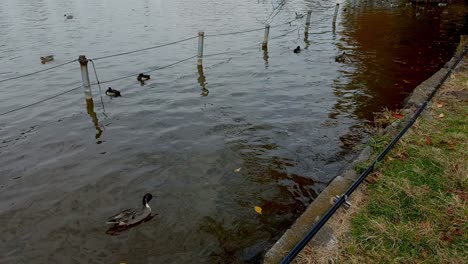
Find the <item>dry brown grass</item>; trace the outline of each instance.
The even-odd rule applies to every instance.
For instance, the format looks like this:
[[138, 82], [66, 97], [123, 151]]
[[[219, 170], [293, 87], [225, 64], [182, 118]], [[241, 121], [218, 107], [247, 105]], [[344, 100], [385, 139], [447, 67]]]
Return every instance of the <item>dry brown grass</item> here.
[[349, 234], [349, 230], [351, 223], [350, 219], [363, 207], [366, 202], [367, 197], [366, 193], [367, 189], [366, 185], [363, 185], [355, 191], [349, 201], [353, 205], [348, 209], [341, 208], [329, 221], [326, 225], [332, 230], [337, 239], [336, 244], [330, 245], [314, 245], [314, 241], [307, 245], [301, 253], [297, 257], [294, 263], [299, 264], [335, 263], [340, 258], [340, 249], [344, 248], [343, 242]]

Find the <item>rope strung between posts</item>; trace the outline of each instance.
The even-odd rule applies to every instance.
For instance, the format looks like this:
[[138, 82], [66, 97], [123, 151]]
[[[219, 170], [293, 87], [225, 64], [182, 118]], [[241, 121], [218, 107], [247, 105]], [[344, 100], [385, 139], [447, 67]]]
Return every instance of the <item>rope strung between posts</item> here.
[[[216, 53], [204, 55], [202, 56], [207, 57], [211, 57], [221, 55], [237, 53], [246, 49], [248, 49], [254, 47], [261, 47], [259, 46], [263, 43], [261, 42], [259, 42], [252, 45], [244, 47], [243, 48], [238, 50], [228, 51]], [[285, 36], [299, 29], [299, 27], [296, 27], [296, 28], [283, 34], [271, 38], [271, 40], [274, 40]]]
[[[155, 46], [120, 53], [103, 56], [89, 59], [93, 61], [99, 60], [131, 54], [153, 49], [156, 49], [168, 46], [173, 45], [187, 41], [198, 38], [198, 35], [193, 37], [187, 38], [167, 43]], [[0, 83], [8, 81], [22, 78], [44, 72], [64, 66], [72, 63], [78, 61], [75, 59], [70, 61], [45, 69], [26, 74], [0, 80]], [[206, 35], [206, 37], [213, 37], [220, 36], [233, 35], [251, 32], [264, 30], [264, 28], [257, 28], [248, 30], [233, 32], [214, 34], [210, 35]], [[294, 19], [281, 24], [273, 25], [269, 28], [279, 27], [284, 25], [289, 24], [299, 19], [297, 18]]]
[[33, 75], [51, 70], [57, 68], [70, 64], [77, 61], [75, 58], [74, 60], [63, 63], [58, 65], [41, 70], [30, 73], [17, 76], [0, 80], [0, 83], [8, 81], [22, 78], [27, 77]]
[[[101, 84], [108, 83], [133, 77], [137, 75], [138, 73], [100, 82], [94, 61], [97, 60], [114, 57], [126, 55], [143, 51], [160, 48], [166, 46], [172, 45], [194, 39], [199, 37], [197, 36], [168, 43], [141, 49], [115, 54], [89, 59], [92, 64], [96, 79], [96, 83], [92, 83], [92, 85], [98, 85], [99, 88], [101, 103], [105, 114], [105, 107], [102, 94]], [[83, 86], [79, 86], [27, 105], [4, 112], [0, 114], [0, 116], [6, 115], [50, 100], [78, 89]], [[75, 59], [46, 69], [22, 75], [0, 80], [0, 83], [29, 76], [54, 69], [79, 61]], [[148, 73], [165, 69], [197, 57], [196, 55], [181, 60], [152, 70], [146, 71]], [[261, 30], [265, 28], [255, 29], [236, 32], [224, 33], [208, 35], [208, 37], [222, 36], [227, 35], [232, 35]], [[242, 51], [238, 50], [236, 51], [229, 51], [206, 55], [204, 56], [214, 56], [232, 53]], [[296, 28], [271, 39], [273, 40], [285, 36], [297, 30], [299, 27]], [[271, 27], [277, 27], [292, 23], [299, 18], [294, 19]], [[254, 45], [247, 47], [248, 48]]]
[[198, 38], [198, 36], [194, 36], [196, 37], [192, 37], [168, 43], [150, 47], [140, 49], [131, 51], [114, 54], [100, 57], [94, 58], [91, 60], [99, 60], [108, 58], [121, 56], [135, 53], [148, 50], [155, 49], [159, 48], [176, 44], [190, 40]]
[[0, 117], [1, 116], [15, 112], [23, 109], [28, 108], [35, 105], [48, 101], [62, 95], [69, 93], [78, 89], [82, 87], [81, 85], [79, 86], [66, 91], [60, 93], [47, 98], [41, 100], [24, 106], [2, 113], [0, 113]]
[[96, 80], [98, 85], [100, 97], [101, 102], [103, 109], [104, 115], [105, 113], [105, 108], [103, 100], [101, 87], [100, 83], [96, 69], [95, 65], [93, 60], [89, 60], [87, 61], [91, 61], [95, 75]]
[[298, 30], [299, 30], [300, 27], [299, 26], [297, 27], [292, 30], [288, 31], [285, 33], [271, 38], [271, 40], [277, 39], [281, 37], [283, 37], [289, 34]]
[[[31, 107], [36, 105], [50, 100], [65, 94], [69, 93], [82, 87], [81, 85], [79, 86], [71, 89], [55, 95], [49, 97], [41, 100], [21, 107], [1, 113], [0, 112], [0, 116], [6, 115], [23, 109]], [[97, 83], [93, 83], [92, 85], [94, 85], [98, 84], [99, 86], [100, 94], [102, 94], [102, 90], [101, 89], [100, 84], [107, 83], [127, 78], [136, 76], [136, 74], [134, 74], [119, 78], [102, 82], [99, 81], [97, 74], [97, 72], [95, 71]], [[188, 58], [187, 58], [168, 65], [152, 70], [146, 72], [152, 72], [160, 70], [167, 68], [194, 58], [197, 56], [193, 56]], [[105, 110], [103, 100], [101, 95], [101, 101], [103, 105], [103, 109]], [[95, 70], [95, 66], [93, 62], [91, 61], [93, 65], [94, 70]]]
[[[234, 32], [223, 33], [215, 34], [210, 34], [204, 36], [206, 37], [215, 37], [220, 36], [233, 35], [245, 33], [257, 31], [261, 31], [265, 30], [265, 27], [261, 27], [263, 28], [259, 28], [247, 30]], [[274, 28], [288, 24], [289, 24], [299, 19], [300, 18], [295, 18], [295, 19], [279, 24], [270, 26], [270, 28]]]
[[[163, 66], [152, 70], [146, 71], [144, 72], [147, 73], [157, 71], [168, 68], [172, 66], [176, 65], [194, 58], [198, 56], [195, 55], [179, 61]], [[103, 81], [99, 83], [101, 84], [108, 83], [112, 82], [129, 78], [137, 76], [140, 72], [139, 73], [135, 73], [130, 75], [128, 75], [114, 79]], [[99, 84], [97, 83], [93, 83], [92, 85]]]
[[359, 187], [369, 174], [373, 171], [375, 167], [388, 153], [397, 143], [400, 139], [411, 127], [424, 110], [440, 88], [463, 58], [468, 51], [464, 49], [461, 55], [457, 60], [450, 68], [445, 75], [439, 82], [432, 92], [405, 126], [399, 133], [378, 156], [373, 162], [359, 177], [335, 203], [320, 219], [305, 236], [289, 253], [281, 262], [281, 264], [290, 264], [299, 253], [319, 231], [334, 214], [338, 210], [340, 206], [344, 204], [350, 195]]

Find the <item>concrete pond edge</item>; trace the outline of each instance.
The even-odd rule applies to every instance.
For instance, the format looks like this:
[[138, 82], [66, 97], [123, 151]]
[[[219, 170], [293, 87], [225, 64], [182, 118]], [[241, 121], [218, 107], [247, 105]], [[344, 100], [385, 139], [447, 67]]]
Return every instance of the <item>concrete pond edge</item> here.
[[[335, 196], [343, 194], [353, 183], [359, 176], [353, 168], [358, 164], [364, 162], [370, 159], [372, 155], [371, 146], [366, 146], [344, 170], [344, 171], [333, 179], [330, 183], [306, 209], [303, 213], [294, 223], [277, 241], [266, 253], [264, 259], [264, 264], [269, 264], [280, 263], [281, 261], [307, 233], [315, 223], [331, 206]], [[409, 120], [416, 109], [423, 104], [445, 75], [449, 70], [463, 54], [464, 50], [468, 48], [468, 35], [461, 35], [460, 42], [454, 55], [443, 67], [429, 78], [417, 86], [411, 94], [405, 101], [402, 111], [406, 117], [397, 121], [388, 126], [383, 133], [390, 136], [395, 136], [399, 131], [401, 124], [405, 124]], [[336, 244], [336, 238], [331, 227], [325, 225], [311, 242], [315, 245], [331, 245]]]

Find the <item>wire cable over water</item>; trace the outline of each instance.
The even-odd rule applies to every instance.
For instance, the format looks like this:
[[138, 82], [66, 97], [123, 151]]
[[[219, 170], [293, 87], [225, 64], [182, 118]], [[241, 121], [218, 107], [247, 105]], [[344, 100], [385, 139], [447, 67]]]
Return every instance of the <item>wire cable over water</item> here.
[[[240, 31], [224, 33], [212, 34], [205, 35], [205, 37], [215, 37], [220, 36], [233, 35], [252, 32], [259, 31], [261, 31], [265, 29], [264, 27], [261, 28], [252, 29], [248, 30]], [[295, 21], [299, 19], [297, 18], [294, 19], [280, 24], [275, 25], [271, 25], [270, 28], [274, 28], [288, 24], [290, 24]]]
[[95, 75], [96, 80], [98, 85], [99, 90], [100, 98], [102, 104], [104, 115], [105, 113], [105, 108], [103, 100], [101, 87], [100, 83], [96, 69], [95, 65], [93, 60], [88, 60], [91, 61]]
[[45, 102], [60, 96], [71, 92], [78, 89], [82, 87], [81, 85], [79, 86], [66, 91], [60, 93], [46, 98], [41, 100], [24, 106], [11, 110], [1, 113], [0, 112], [0, 116], [6, 115], [23, 109], [28, 108], [35, 105]]
[[285, 33], [271, 38], [271, 40], [273, 40], [277, 39], [281, 37], [283, 37], [293, 32], [297, 31], [300, 27], [299, 26], [297, 27], [292, 30], [288, 31]]
[[184, 42], [190, 40], [198, 38], [198, 36], [194, 36], [194, 37], [187, 38], [172, 42], [154, 46], [140, 49], [131, 51], [114, 54], [105, 56], [98, 57], [96, 58], [92, 58], [92, 60], [99, 60], [108, 58], [121, 56], [135, 53], [148, 50], [155, 49], [159, 48], [176, 44]]
[[70, 64], [77, 61], [77, 59], [70, 61], [58, 65], [41, 70], [30, 73], [17, 76], [8, 78], [1, 80], [0, 79], [0, 83], [8, 81], [22, 78], [27, 77], [33, 75], [51, 70], [57, 68]]
[[[65, 94], [69, 93], [78, 89], [82, 87], [81, 85], [79, 86], [71, 89], [52, 96], [46, 98], [30, 104], [20, 107], [1, 113], [0, 112], [0, 116], [6, 115], [23, 109], [31, 107], [50, 100]], [[100, 92], [101, 98], [101, 102], [103, 105], [104, 112], [105, 111], [102, 96], [102, 91], [100, 85], [100, 84], [113, 82], [119, 80], [123, 79], [137, 76], [137, 74], [134, 74], [114, 79], [101, 82], [99, 80], [95, 66], [93, 61], [91, 60], [96, 77], [97, 82], [92, 84], [93, 85], [94, 85], [98, 84]], [[191, 57], [172, 63], [158, 68], [153, 70], [145, 71], [148, 72], [152, 72], [168, 68], [172, 66], [176, 65], [194, 58], [198, 56], [191, 56]]]
[[[157, 71], [168, 68], [181, 63], [197, 57], [197, 55], [195, 55], [179, 61], [163, 66], [152, 70], [146, 71], [143, 72], [147, 73]], [[137, 76], [140, 72], [139, 73], [135, 73], [121, 77], [113, 79], [100, 82], [100, 84], [108, 83], [128, 78]], [[97, 84], [99, 83], [93, 83], [93, 85]]]

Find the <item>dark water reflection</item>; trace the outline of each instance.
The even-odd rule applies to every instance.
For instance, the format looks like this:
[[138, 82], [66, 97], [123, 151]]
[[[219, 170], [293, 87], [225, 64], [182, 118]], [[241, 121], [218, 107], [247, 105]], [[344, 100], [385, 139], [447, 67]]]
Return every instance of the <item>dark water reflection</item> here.
[[[151, 79], [142, 86], [134, 77], [108, 84], [123, 93], [121, 98], [104, 98], [105, 110], [101, 104], [97, 88], [93, 86], [94, 101], [86, 103], [81, 89], [27, 109], [0, 117], [0, 263], [257, 263], [265, 251], [348, 162], [367, 139], [366, 127], [373, 119], [372, 113], [385, 107], [398, 108], [414, 87], [433, 73], [450, 58], [465, 25], [466, 9], [461, 5], [450, 5], [445, 8], [430, 6], [393, 7], [380, 1], [359, 2], [356, 9], [343, 3], [335, 30], [331, 26], [334, 2], [296, 0], [288, 1], [271, 25], [286, 23], [298, 13], [313, 9], [312, 20], [307, 39], [301, 26], [305, 20], [271, 29], [268, 49], [261, 49], [262, 31], [205, 39], [205, 54], [231, 52], [205, 58], [203, 67], [197, 67], [195, 59], [151, 74]], [[57, 60], [45, 66], [53, 66], [83, 54], [91, 58], [164, 43], [194, 35], [201, 29], [211, 34], [263, 27], [262, 22], [272, 11], [271, 1], [167, 1], [19, 0], [7, 0], [0, 2], [0, 79], [41, 68], [39, 56], [54, 54]], [[53, 72], [0, 84], [0, 113], [80, 85], [79, 65], [70, 64]], [[197, 49], [196, 40], [142, 53], [96, 61], [100, 79], [108, 80], [135, 72], [145, 72], [194, 55]], [[146, 191], [157, 196], [150, 202], [156, 215], [151, 220], [112, 236], [106, 234], [105, 220], [121, 208], [133, 206]], [[344, 51], [349, 54], [350, 61], [336, 64], [334, 57]], [[298, 45], [305, 48], [298, 55], [291, 52]], [[74, 14], [74, 20], [64, 20], [62, 14]], [[254, 212], [254, 206], [263, 207], [262, 216]]]

